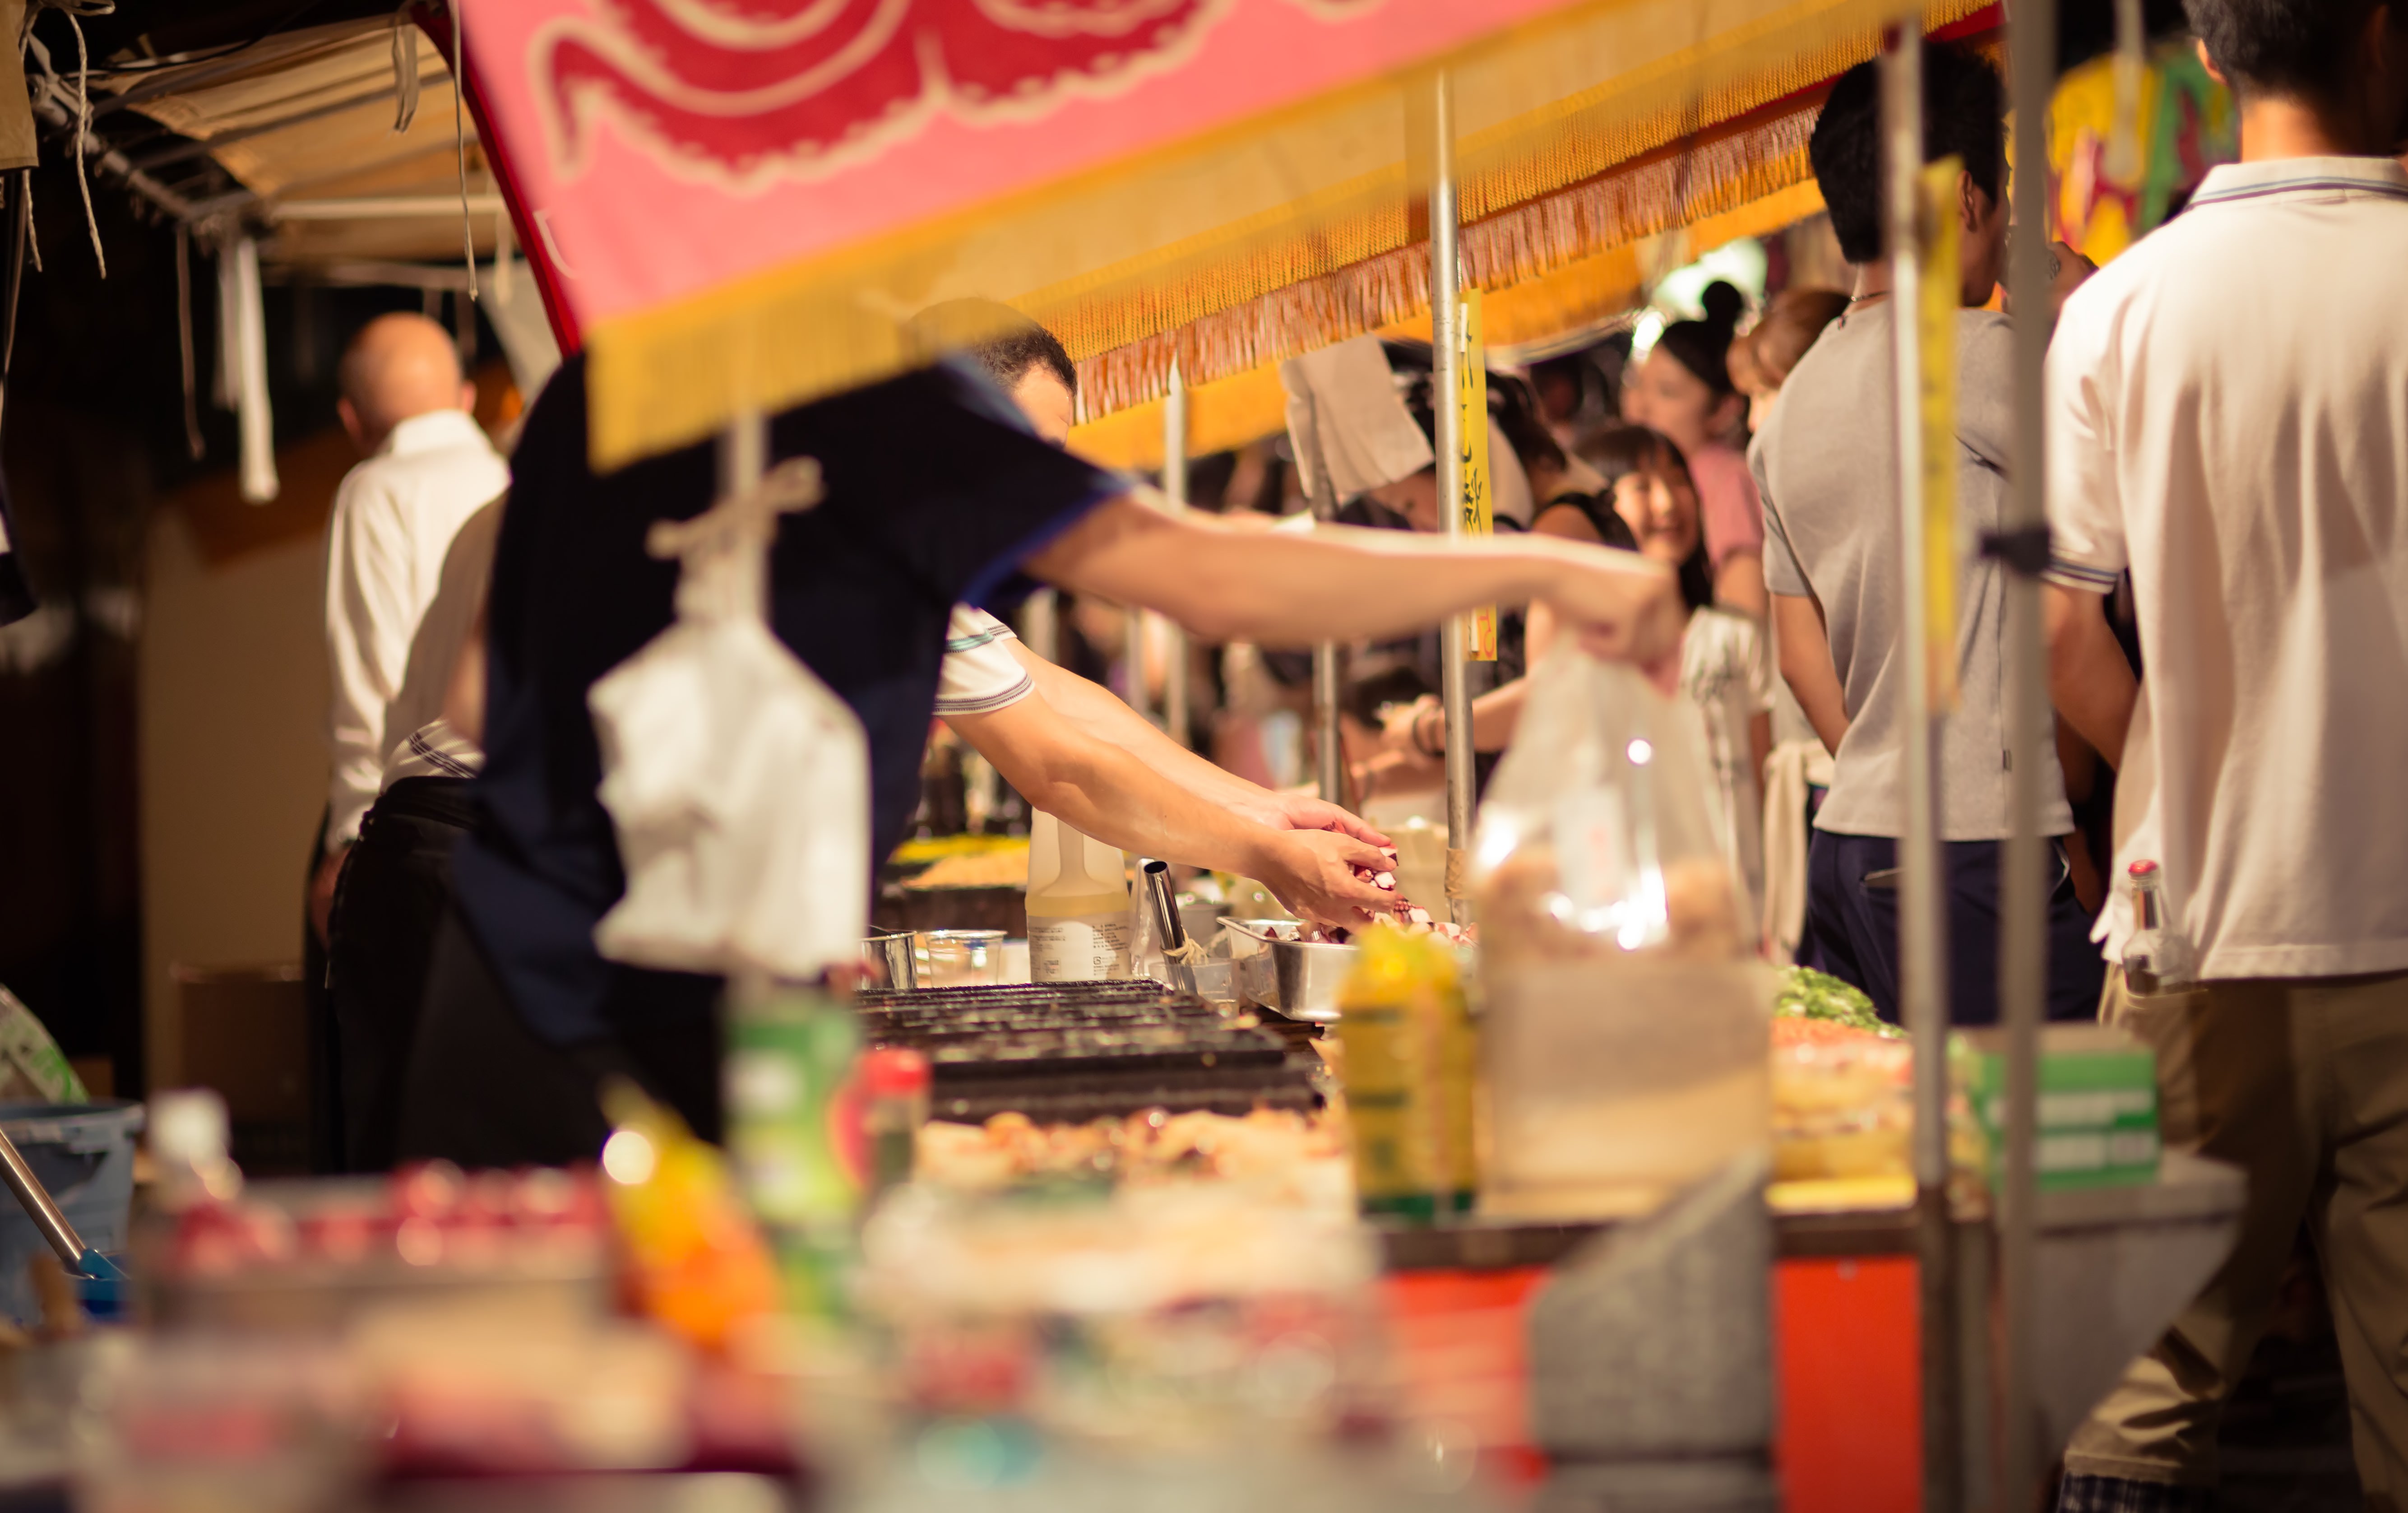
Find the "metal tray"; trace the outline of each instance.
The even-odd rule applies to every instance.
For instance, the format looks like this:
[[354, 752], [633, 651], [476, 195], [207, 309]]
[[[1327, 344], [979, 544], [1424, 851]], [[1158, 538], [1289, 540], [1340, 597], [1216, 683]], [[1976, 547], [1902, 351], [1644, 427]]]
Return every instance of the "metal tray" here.
[[1270, 1009], [1293, 1019], [1312, 1023], [1334, 1023], [1340, 1017], [1337, 1003], [1341, 987], [1354, 967], [1358, 951], [1354, 946], [1299, 941], [1302, 926], [1294, 920], [1244, 920], [1224, 917], [1219, 921], [1226, 933], [1240, 999]]

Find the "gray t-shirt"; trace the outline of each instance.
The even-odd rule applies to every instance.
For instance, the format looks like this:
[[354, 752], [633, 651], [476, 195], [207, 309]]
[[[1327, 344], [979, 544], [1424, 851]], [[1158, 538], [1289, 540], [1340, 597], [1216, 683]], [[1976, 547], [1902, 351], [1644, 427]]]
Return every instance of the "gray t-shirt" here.
[[[1852, 725], [1835, 756], [1833, 785], [1815, 825], [1833, 833], [1897, 837], [1903, 829], [1901, 728], [1906, 677], [1916, 663], [1899, 644], [1903, 619], [1894, 444], [1891, 304], [1885, 301], [1855, 310], [1825, 332], [1795, 367], [1749, 455], [1766, 512], [1765, 574], [1770, 592], [1818, 600]], [[2012, 326], [2000, 314], [1968, 310], [1958, 316], [1956, 396], [1959, 706], [1942, 724], [1939, 809], [1942, 840], [2002, 839], [2008, 832], [2009, 776], [2004, 731], [2002, 643], [2003, 584], [2000, 566], [1977, 552], [1983, 534], [2000, 528], [2007, 499], [2006, 466], [2012, 444]], [[2072, 826], [2053, 744], [2045, 748], [2042, 832], [2062, 834]]]

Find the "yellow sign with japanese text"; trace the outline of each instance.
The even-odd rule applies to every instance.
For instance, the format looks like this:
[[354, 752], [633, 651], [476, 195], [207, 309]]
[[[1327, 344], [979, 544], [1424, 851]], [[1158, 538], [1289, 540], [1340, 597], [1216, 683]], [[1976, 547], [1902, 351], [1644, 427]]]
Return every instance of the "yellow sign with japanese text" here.
[[[1458, 309], [1458, 350], [1456, 400], [1459, 420], [1462, 531], [1466, 536], [1489, 536], [1493, 531], [1489, 420], [1484, 339], [1482, 291], [1476, 287], [1464, 290]], [[1498, 613], [1493, 605], [1466, 612], [1468, 660], [1494, 662], [1498, 659]]]

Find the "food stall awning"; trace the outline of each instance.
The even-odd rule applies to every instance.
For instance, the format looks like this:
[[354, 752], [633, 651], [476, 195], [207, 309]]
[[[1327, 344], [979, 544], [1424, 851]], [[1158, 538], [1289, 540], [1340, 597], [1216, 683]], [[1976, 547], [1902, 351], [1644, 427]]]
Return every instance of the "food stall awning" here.
[[[130, 168], [165, 184], [183, 179], [201, 159], [213, 160], [239, 186], [231, 192], [184, 199], [179, 215], [190, 223], [266, 228], [259, 252], [265, 262], [340, 272], [345, 265], [462, 261], [464, 217], [480, 257], [493, 255], [502, 207], [486, 169], [473, 118], [456, 109], [450, 65], [436, 41], [417, 27], [380, 15], [275, 34], [226, 56], [203, 49], [189, 63], [95, 77], [95, 114], [132, 112], [179, 135], [121, 148]], [[105, 120], [99, 129], [113, 141], [125, 134]], [[104, 78], [119, 87], [114, 99], [102, 93]]]
[[[1426, 305], [1418, 110], [1440, 69], [1455, 90], [1467, 267], [1483, 284], [1522, 283], [1671, 226], [1738, 209], [1802, 181], [1812, 89], [1874, 50], [1887, 0], [1069, 0], [1043, 7], [778, 2], [737, 12], [638, 0], [607, 7], [581, 0], [487, 1], [467, 17], [469, 66], [508, 187], [546, 229], [572, 316], [590, 339], [596, 460], [610, 464], [702, 437], [745, 406], [777, 406], [878, 377], [911, 360], [898, 323], [932, 302], [971, 295], [1007, 300], [1052, 325], [1083, 363], [1092, 414], [1157, 396], [1175, 353], [1196, 385], [1412, 315]], [[1934, 0], [1926, 23], [1945, 27], [1985, 8], [1977, 0]]]

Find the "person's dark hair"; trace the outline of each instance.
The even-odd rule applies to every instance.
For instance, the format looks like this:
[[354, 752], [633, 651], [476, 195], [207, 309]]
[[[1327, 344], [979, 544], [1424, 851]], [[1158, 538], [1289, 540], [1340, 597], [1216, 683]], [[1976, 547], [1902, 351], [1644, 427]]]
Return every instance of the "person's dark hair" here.
[[[2192, 32], [2204, 43], [2211, 59], [2236, 89], [2327, 101], [2339, 94], [2354, 54], [2356, 38], [2379, 0], [2185, 0], [2184, 8]], [[2394, 5], [2393, 23], [2402, 24], [2401, 9]]]
[[915, 344], [927, 353], [959, 352], [976, 361], [1005, 392], [1010, 392], [1031, 369], [1042, 364], [1074, 396], [1078, 390], [1076, 367], [1063, 345], [1050, 331], [1020, 312], [996, 301], [964, 297], [929, 307], [914, 316], [909, 325]]
[[[1851, 263], [1868, 263], [1882, 255], [1884, 242], [1882, 132], [1878, 60], [1849, 68], [1833, 85], [1815, 123], [1809, 144], [1810, 159], [1843, 255]], [[1973, 183], [1996, 203], [2001, 195], [2004, 173], [2004, 102], [2000, 76], [1985, 59], [1954, 44], [1926, 47], [1922, 64], [1925, 162], [1957, 155]], [[2228, 4], [2286, 5], [2286, 0], [2222, 0]]]
[[1730, 283], [1718, 280], [1709, 284], [1699, 297], [1705, 314], [1701, 320], [1677, 322], [1666, 326], [1656, 345], [1670, 353], [1687, 370], [1706, 383], [1717, 399], [1737, 393], [1727, 367], [1727, 354], [1746, 303], [1743, 295]]
[[1493, 427], [1513, 450], [1526, 471], [1535, 468], [1550, 468], [1559, 473], [1568, 466], [1565, 454], [1545, 423], [1535, 389], [1522, 377], [1490, 371], [1487, 391]]
[[[1534, 463], [1561, 470], [1566, 465], [1565, 454], [1544, 424], [1535, 394], [1524, 379], [1490, 370], [1487, 389], [1492, 426], [1514, 451], [1526, 468]], [[1392, 372], [1403, 380], [1400, 390], [1408, 413], [1435, 449], [1435, 379], [1430, 344], [1408, 339], [1385, 340], [1383, 344]]]
[[[1600, 497], [1610, 504], [1621, 478], [1642, 472], [1676, 477], [1696, 494], [1695, 483], [1681, 451], [1670, 439], [1647, 426], [1619, 425], [1603, 431], [1581, 443], [1579, 454], [1607, 480]], [[1711, 560], [1704, 545], [1703, 522], [1700, 514], [1698, 544], [1677, 570], [1678, 583], [1684, 601], [1691, 611], [1709, 606], [1714, 601]]]

